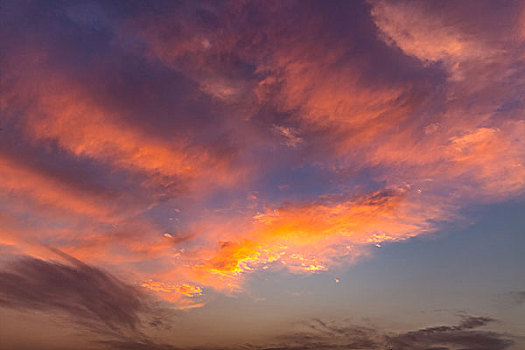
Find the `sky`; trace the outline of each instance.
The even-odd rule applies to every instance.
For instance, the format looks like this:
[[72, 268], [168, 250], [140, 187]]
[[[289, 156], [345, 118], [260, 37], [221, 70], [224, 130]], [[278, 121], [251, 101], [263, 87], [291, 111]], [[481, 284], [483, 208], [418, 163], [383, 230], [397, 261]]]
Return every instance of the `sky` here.
[[517, 350], [525, 348], [525, 91], [525, 3], [518, 1], [382, 1], [272, 1], [182, 1], [0, 0], [0, 349], [242, 350], [357, 349], [384, 350]]

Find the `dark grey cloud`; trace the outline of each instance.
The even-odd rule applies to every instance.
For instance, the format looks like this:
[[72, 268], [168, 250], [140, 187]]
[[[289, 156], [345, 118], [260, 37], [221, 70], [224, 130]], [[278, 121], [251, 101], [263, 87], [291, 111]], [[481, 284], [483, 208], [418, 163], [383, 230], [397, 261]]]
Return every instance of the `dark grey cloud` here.
[[416, 350], [451, 350], [455, 349], [470, 350], [502, 350], [510, 348], [513, 342], [507, 335], [492, 331], [479, 330], [478, 328], [485, 326], [495, 320], [487, 317], [465, 316], [458, 325], [430, 327], [398, 334], [386, 333], [376, 328], [342, 324], [334, 322], [326, 322], [319, 320], [314, 320], [306, 324], [306, 330], [277, 338], [265, 345], [246, 345], [246, 348], [260, 350], [288, 350], [311, 349], [326, 349], [339, 350], [346, 349], [399, 350], [405, 349]]
[[66, 259], [67, 263], [42, 260], [30, 257], [22, 257], [7, 265], [0, 273], [0, 306], [20, 310], [39, 310], [49, 313], [62, 315], [91, 330], [98, 331], [106, 330], [112, 332], [129, 331], [133, 332], [138, 330], [141, 323], [141, 313], [150, 311], [148, 297], [138, 289], [99, 269], [88, 265], [67, 255], [60, 253]]
[[501, 334], [491, 331], [476, 330], [476, 328], [484, 326], [493, 321], [493, 319], [484, 317], [474, 317], [470, 316], [464, 318], [460, 324], [456, 326], [443, 326], [426, 328], [393, 336], [388, 336], [388, 342], [393, 350], [410, 349], [418, 350], [437, 349], [454, 349], [458, 348], [468, 350], [499, 350], [508, 349], [514, 342]]

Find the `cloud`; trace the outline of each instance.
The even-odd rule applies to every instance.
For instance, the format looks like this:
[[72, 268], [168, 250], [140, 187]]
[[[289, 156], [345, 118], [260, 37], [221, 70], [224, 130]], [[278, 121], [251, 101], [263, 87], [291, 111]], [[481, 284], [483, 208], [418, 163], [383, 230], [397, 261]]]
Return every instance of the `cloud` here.
[[[381, 1], [321, 2], [316, 1], [197, 3], [63, 3], [6, 1], [2, 13], [2, 75], [0, 79], [0, 147], [0, 175], [1, 241], [36, 255], [33, 244], [50, 244], [79, 257], [113, 265], [131, 272], [168, 300], [188, 308], [186, 295], [206, 294], [206, 287], [240, 290], [244, 274], [257, 269], [284, 269], [296, 273], [329, 270], [369, 253], [368, 247], [401, 240], [438, 230], [440, 222], [457, 220], [462, 207], [517, 198], [525, 191], [525, 124], [523, 120], [524, 65], [522, 7], [512, 2], [499, 6], [488, 0], [474, 3]], [[248, 202], [246, 192], [258, 194]]]
[[[467, 316], [457, 325], [432, 327], [397, 334], [385, 332], [377, 328], [358, 326], [344, 323], [332, 322], [327, 322], [317, 319], [300, 324], [302, 330], [296, 332], [269, 338], [266, 342], [257, 344], [244, 344], [219, 347], [209, 346], [200, 347], [197, 349], [222, 350], [284, 350], [317, 349], [337, 350], [341, 349], [394, 350], [408, 349], [421, 350], [451, 350], [455, 349], [476, 350], [501, 350], [510, 349], [514, 343], [509, 335], [492, 331], [480, 330], [478, 328], [484, 327], [495, 320], [487, 317]], [[140, 349], [178, 349], [179, 347], [149, 342], [117, 341], [109, 341], [100, 343], [113, 349], [131, 350]]]
[[508, 339], [505, 335], [490, 331], [480, 331], [475, 329], [485, 325], [493, 320], [489, 318], [481, 317], [467, 317], [457, 326], [445, 326], [426, 328], [415, 331], [402, 334], [389, 338], [389, 342], [393, 349], [403, 349], [407, 348], [416, 349], [426, 349], [433, 348], [452, 349], [457, 348], [487, 350], [492, 349], [496, 350], [503, 349], [508, 349], [513, 344], [512, 340]]
[[408, 332], [395, 334], [387, 333], [375, 328], [355, 326], [317, 320], [304, 324], [305, 330], [289, 335], [284, 335], [277, 339], [264, 345], [254, 345], [247, 348], [272, 350], [301, 349], [351, 349], [392, 350], [408, 349], [421, 350], [435, 349], [446, 350], [458, 349], [481, 350], [498, 350], [508, 349], [513, 345], [513, 341], [507, 335], [491, 331], [477, 330], [495, 320], [486, 317], [466, 316], [459, 325], [424, 328]]
[[[222, 278], [229, 287], [237, 285], [231, 279], [252, 270], [280, 266], [294, 272], [312, 272], [325, 270], [366, 253], [362, 247], [369, 245], [404, 240], [419, 234], [433, 230], [437, 220], [443, 219], [444, 215], [441, 208], [426, 205], [426, 214], [421, 216], [421, 206], [414, 204], [412, 197], [418, 193], [404, 188], [399, 188], [354, 198], [342, 196], [327, 197], [317, 202], [303, 203], [290, 203], [274, 209], [270, 208], [254, 217], [250, 225], [237, 233], [239, 238], [221, 242], [215, 253], [200, 266], [198, 271], [210, 273], [209, 277], [200, 274], [201, 282], [207, 284], [215, 280], [214, 286], [220, 288]], [[236, 233], [230, 233], [234, 238]]]
[[47, 261], [25, 256], [18, 258], [4, 267], [0, 274], [0, 306], [20, 310], [37, 310], [47, 313], [61, 315], [93, 331], [103, 333], [137, 332], [142, 324], [141, 315], [151, 311], [151, 306], [147, 296], [139, 289], [119, 280], [114, 276], [102, 270], [85, 264], [65, 254], [57, 252], [66, 262]]
[[5, 190], [17, 193], [21, 197], [29, 197], [41, 204], [80, 214], [96, 216], [110, 220], [113, 209], [108, 206], [108, 203], [112, 203], [110, 193], [104, 193], [101, 188], [99, 193], [87, 191], [79, 189], [75, 186], [70, 186], [64, 181], [57, 180], [52, 174], [46, 174], [42, 171], [7, 156], [0, 156], [1, 186]]

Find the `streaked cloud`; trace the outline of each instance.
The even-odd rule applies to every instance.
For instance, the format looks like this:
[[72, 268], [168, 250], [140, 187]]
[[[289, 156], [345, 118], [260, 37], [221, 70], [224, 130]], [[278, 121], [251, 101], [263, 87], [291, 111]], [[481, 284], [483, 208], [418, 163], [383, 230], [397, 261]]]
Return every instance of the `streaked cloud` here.
[[[524, 68], [522, 6], [511, 2], [496, 7], [493, 2], [461, 3], [382, 1], [358, 2], [265, 2], [187, 3], [159, 2], [154, 5], [97, 2], [69, 4], [7, 1], [2, 16], [2, 55], [0, 169], [1, 240], [34, 257], [49, 258], [40, 246], [48, 245], [112, 269], [121, 269], [140, 280], [139, 284], [183, 310], [204, 305], [208, 290], [241, 291], [246, 274], [263, 269], [303, 274], [334, 270], [370, 253], [370, 247], [401, 241], [437, 230], [441, 223], [461, 220], [460, 211], [473, 205], [517, 199], [525, 190], [525, 122], [523, 118]], [[66, 273], [70, 267], [30, 259], [32, 268], [53, 268]]]
[[67, 255], [58, 253], [65, 259], [66, 263], [42, 260], [29, 257], [20, 257], [7, 266], [3, 267], [0, 277], [1, 290], [0, 295], [1, 306], [11, 308], [23, 310], [37, 310], [57, 312], [78, 323], [99, 332], [107, 327], [109, 333], [122, 330], [133, 331], [137, 330], [141, 322], [140, 314], [147, 312], [149, 307], [146, 295], [136, 288], [99, 269], [87, 265]]
[[[468, 316], [457, 325], [446, 325], [419, 329], [414, 331], [396, 334], [383, 332], [379, 329], [374, 328], [335, 322], [328, 322], [317, 319], [301, 324], [301, 330], [291, 334], [284, 334], [268, 341], [263, 344], [245, 344], [228, 347], [205, 347], [200, 349], [264, 349], [268, 350], [317, 349], [359, 349], [382, 350], [414, 349], [418, 350], [431, 349], [450, 350], [459, 348], [464, 349], [483, 349], [499, 350], [510, 349], [514, 343], [510, 336], [492, 331], [480, 329], [495, 320], [486, 317]], [[146, 342], [132, 342], [112, 341], [105, 343], [115, 349], [178, 349], [167, 345], [150, 343]]]
[[303, 325], [303, 330], [291, 335], [284, 335], [273, 343], [260, 346], [248, 347], [256, 349], [379, 349], [454, 349], [458, 348], [471, 349], [508, 349], [513, 345], [513, 341], [506, 335], [496, 332], [478, 329], [485, 326], [495, 320], [485, 317], [467, 316], [457, 325], [430, 327], [404, 333], [392, 334], [385, 333], [376, 328], [341, 324], [335, 322], [325, 322], [321, 320], [314, 320]]

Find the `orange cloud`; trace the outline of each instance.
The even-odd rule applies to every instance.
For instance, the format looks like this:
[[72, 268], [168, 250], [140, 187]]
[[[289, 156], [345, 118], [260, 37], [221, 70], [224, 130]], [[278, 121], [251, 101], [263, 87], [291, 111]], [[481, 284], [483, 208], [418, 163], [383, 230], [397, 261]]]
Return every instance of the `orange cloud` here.
[[218, 248], [207, 250], [202, 263], [194, 262], [195, 275], [190, 277], [202, 283], [220, 289], [234, 289], [238, 288], [244, 274], [254, 270], [280, 267], [296, 273], [322, 271], [352, 261], [366, 252], [363, 247], [370, 245], [379, 245], [383, 242], [403, 240], [436, 229], [432, 221], [445, 219], [448, 214], [442, 203], [432, 205], [428, 203], [422, 206], [416, 191], [401, 188], [386, 192], [379, 192], [358, 198], [349, 199], [338, 197], [321, 199], [317, 202], [283, 206], [276, 209], [269, 209], [253, 218], [251, 227], [235, 234], [239, 238], [219, 243]]
[[438, 15], [429, 16], [425, 11], [424, 4], [396, 2], [373, 1], [372, 15], [385, 41], [393, 45], [397, 45], [406, 53], [425, 61], [436, 61], [444, 59], [460, 60], [476, 58], [487, 54], [487, 48], [476, 38], [461, 31], [457, 24], [449, 23], [443, 18]]
[[88, 215], [109, 219], [115, 209], [112, 206], [109, 196], [102, 194], [87, 193], [64, 183], [51, 176], [47, 176], [24, 164], [11, 158], [0, 155], [0, 187], [4, 192], [11, 193], [13, 202], [18, 199], [26, 198], [30, 202], [52, 207], [59, 208], [63, 211], [79, 214]]
[[203, 303], [197, 300], [191, 299], [202, 295], [202, 289], [198, 286], [188, 283], [178, 284], [149, 280], [141, 284], [142, 287], [154, 292], [166, 300], [176, 305], [180, 309], [189, 309], [203, 306]]
[[[85, 96], [71, 92], [71, 88], [59, 84], [54, 90], [70, 91], [68, 94], [52, 95], [45, 94], [40, 97], [39, 109], [24, 124], [29, 136], [37, 140], [56, 140], [61, 147], [77, 156], [92, 158], [109, 163], [116, 167], [145, 172], [153, 176], [180, 177], [184, 180], [198, 177], [206, 169], [213, 169], [215, 174], [221, 176], [225, 166], [220, 160], [216, 159], [205, 150], [190, 146], [187, 140], [179, 139], [164, 142], [123, 121], [117, 116], [98, 107], [96, 103]], [[220, 180], [226, 180], [228, 176], [223, 176]]]

